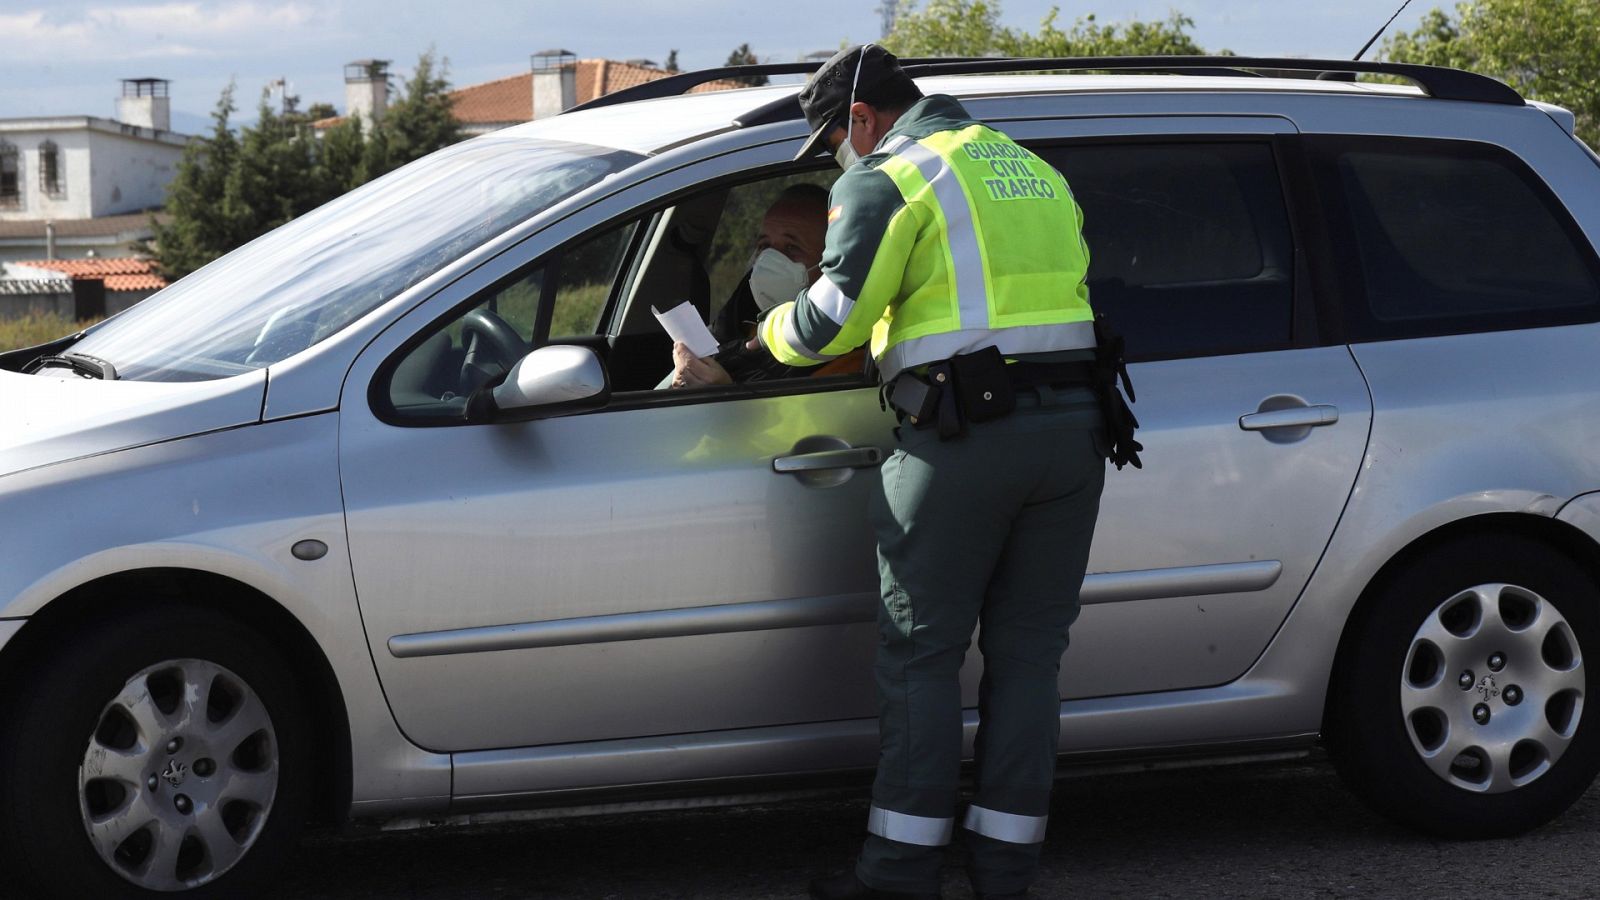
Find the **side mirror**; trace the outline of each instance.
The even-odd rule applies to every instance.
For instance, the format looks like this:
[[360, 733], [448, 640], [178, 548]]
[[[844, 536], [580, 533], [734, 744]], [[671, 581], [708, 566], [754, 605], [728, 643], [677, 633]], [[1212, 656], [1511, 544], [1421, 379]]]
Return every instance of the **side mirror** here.
[[611, 391], [605, 367], [597, 354], [591, 348], [573, 345], [550, 345], [536, 349], [519, 360], [499, 383], [492, 382], [475, 393], [468, 402], [467, 417], [474, 421], [504, 422], [532, 420], [603, 408], [609, 401]]

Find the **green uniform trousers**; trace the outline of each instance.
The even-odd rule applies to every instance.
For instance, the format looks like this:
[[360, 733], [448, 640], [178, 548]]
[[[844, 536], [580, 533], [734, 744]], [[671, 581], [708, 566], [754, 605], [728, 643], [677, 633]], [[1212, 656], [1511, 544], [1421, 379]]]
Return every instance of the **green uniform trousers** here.
[[1033, 879], [1047, 816], [1059, 740], [1059, 665], [1075, 618], [1105, 475], [1105, 443], [1098, 412], [1085, 390], [1055, 397], [1044, 388], [1041, 401], [1024, 392], [1014, 415], [969, 427], [965, 436], [941, 443], [934, 431], [901, 427], [899, 447], [882, 466], [882, 488], [871, 509], [878, 542], [882, 598], [875, 671], [880, 703], [880, 753], [867, 840], [856, 867], [861, 881], [880, 890], [937, 892], [943, 846], [954, 832], [963, 735], [959, 672], [976, 626], [984, 662], [975, 750], [976, 792], [964, 821], [973, 887], [984, 893], [1023, 891]]

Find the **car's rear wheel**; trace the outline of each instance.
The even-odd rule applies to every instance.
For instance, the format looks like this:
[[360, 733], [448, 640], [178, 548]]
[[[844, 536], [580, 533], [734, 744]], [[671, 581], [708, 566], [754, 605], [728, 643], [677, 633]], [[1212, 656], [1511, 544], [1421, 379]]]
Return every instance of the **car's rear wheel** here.
[[32, 671], [23, 672], [7, 735], [0, 740], [3, 851], [43, 895], [69, 897], [241, 897], [254, 892], [292, 847], [309, 807], [310, 759], [305, 709], [289, 663], [263, 636], [214, 611], [186, 605], [147, 610], [69, 637], [52, 650], [36, 654]]
[[1523, 535], [1480, 536], [1459, 539], [1413, 561], [1378, 589], [1348, 636], [1330, 688], [1328, 742], [1341, 775], [1372, 807], [1398, 821], [1433, 834], [1467, 838], [1514, 835], [1552, 820], [1583, 794], [1600, 768], [1600, 710], [1586, 704], [1600, 686], [1600, 591], [1591, 575], [1563, 552]]

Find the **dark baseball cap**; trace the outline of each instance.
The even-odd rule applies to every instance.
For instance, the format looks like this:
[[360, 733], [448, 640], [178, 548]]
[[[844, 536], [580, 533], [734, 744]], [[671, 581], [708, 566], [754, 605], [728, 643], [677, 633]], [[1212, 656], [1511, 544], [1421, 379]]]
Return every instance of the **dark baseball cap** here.
[[826, 148], [825, 137], [836, 127], [844, 127], [853, 89], [855, 101], [872, 103], [885, 96], [904, 93], [904, 87], [913, 87], [894, 54], [875, 44], [851, 46], [834, 55], [813, 74], [799, 94], [799, 103], [812, 133], [795, 159], [799, 160]]

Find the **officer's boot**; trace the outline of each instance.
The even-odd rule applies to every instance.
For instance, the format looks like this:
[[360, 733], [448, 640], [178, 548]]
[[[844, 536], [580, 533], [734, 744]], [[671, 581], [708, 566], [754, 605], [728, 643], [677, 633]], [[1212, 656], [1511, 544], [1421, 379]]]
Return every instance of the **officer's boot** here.
[[863, 883], [853, 869], [838, 876], [813, 880], [809, 886], [809, 896], [818, 900], [939, 900], [941, 894], [892, 891], [875, 889]]

